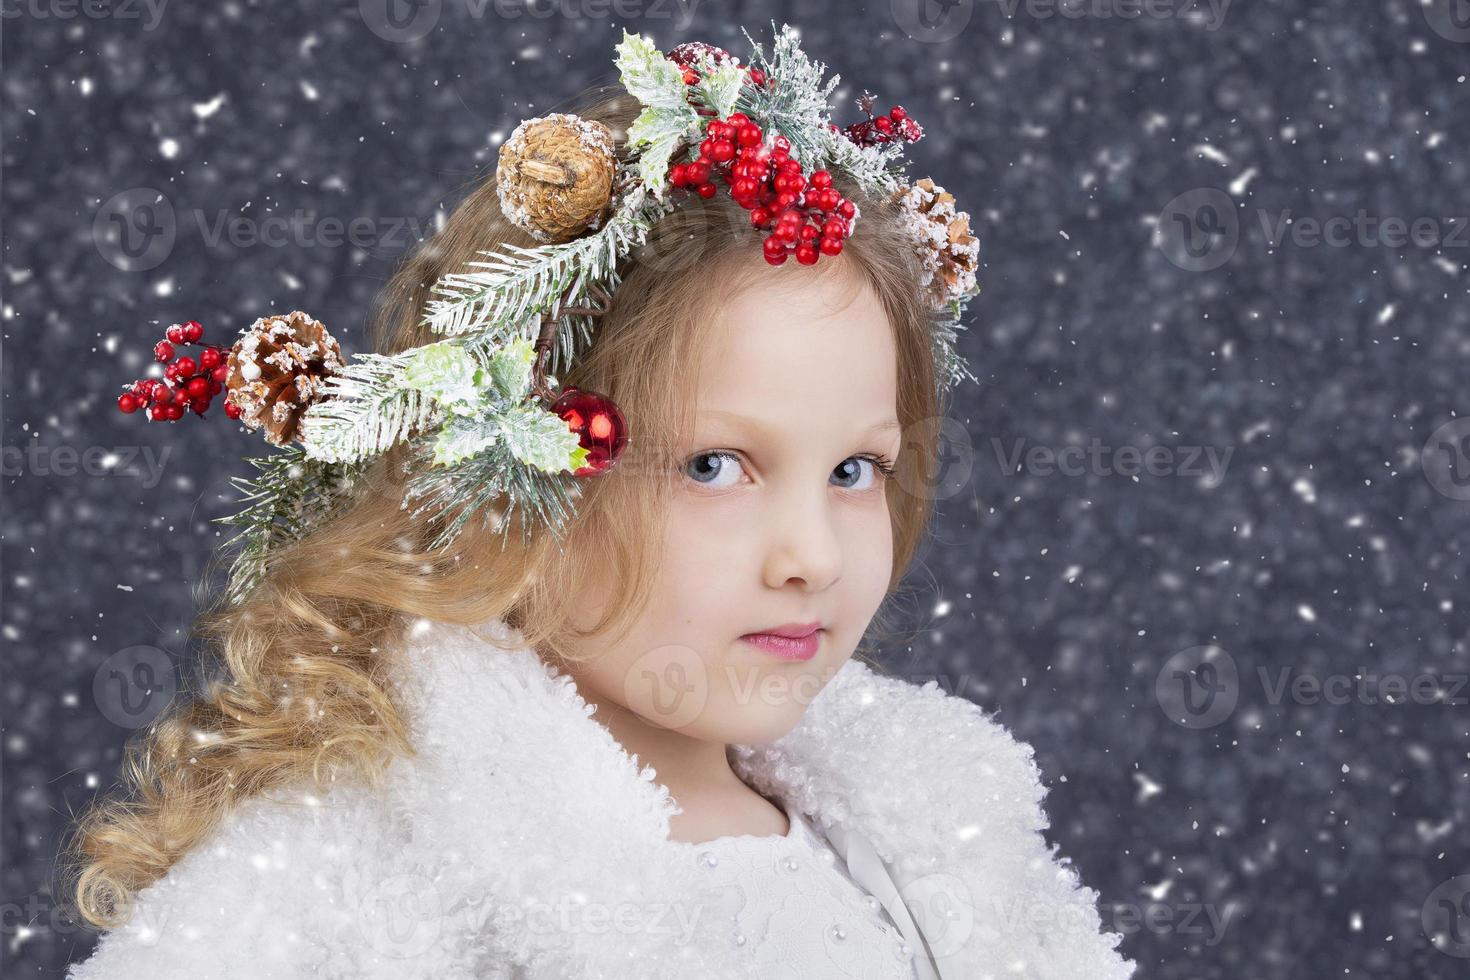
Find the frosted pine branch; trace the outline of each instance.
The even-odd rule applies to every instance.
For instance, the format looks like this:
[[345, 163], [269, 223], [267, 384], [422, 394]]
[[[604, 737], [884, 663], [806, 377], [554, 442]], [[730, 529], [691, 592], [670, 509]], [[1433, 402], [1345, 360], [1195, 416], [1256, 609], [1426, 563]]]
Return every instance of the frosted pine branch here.
[[413, 350], [394, 355], [362, 354], [327, 379], [324, 399], [311, 405], [303, 416], [301, 439], [311, 458], [331, 462], [353, 462], [381, 453], [407, 436], [435, 425], [444, 415], [429, 396], [405, 384], [404, 367]]

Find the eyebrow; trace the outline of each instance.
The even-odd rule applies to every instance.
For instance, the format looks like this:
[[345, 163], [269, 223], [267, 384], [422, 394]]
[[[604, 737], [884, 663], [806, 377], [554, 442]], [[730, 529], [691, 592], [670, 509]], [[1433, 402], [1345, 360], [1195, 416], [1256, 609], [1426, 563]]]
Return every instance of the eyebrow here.
[[[728, 421], [735, 425], [753, 430], [767, 437], [773, 435], [774, 427], [759, 419], [727, 411], [710, 409], [701, 411], [700, 415], [715, 417], [719, 420]], [[901, 430], [901, 425], [897, 419], [888, 418], [879, 421], [865, 429], [862, 434], [866, 436]]]

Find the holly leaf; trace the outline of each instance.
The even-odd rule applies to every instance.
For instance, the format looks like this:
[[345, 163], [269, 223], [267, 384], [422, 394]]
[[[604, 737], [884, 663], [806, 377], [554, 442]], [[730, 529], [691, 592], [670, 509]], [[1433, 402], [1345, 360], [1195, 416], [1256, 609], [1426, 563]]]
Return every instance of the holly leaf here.
[[446, 342], [426, 345], [418, 349], [406, 362], [404, 368], [404, 382], [408, 387], [424, 392], [454, 415], [468, 416], [476, 413], [482, 400], [482, 373], [473, 357], [458, 344]]
[[696, 63], [700, 78], [694, 87], [699, 98], [709, 107], [715, 110], [722, 120], [733, 112], [746, 72], [731, 59], [717, 66], [710, 52], [703, 52]]
[[[496, 414], [494, 418], [507, 447], [516, 458], [549, 473], [556, 473], [568, 468], [581, 448], [579, 438], [559, 416], [537, 405], [516, 406]], [[586, 451], [582, 450], [582, 461], [586, 459]]]
[[535, 357], [534, 343], [525, 338], [519, 337], [504, 345], [491, 356], [488, 367], [489, 383], [498, 397], [513, 405], [522, 402], [530, 389]]
[[643, 148], [638, 161], [638, 172], [643, 183], [657, 196], [663, 196], [667, 188], [666, 178], [670, 159], [676, 146], [685, 136], [699, 131], [700, 117], [688, 100], [688, 88], [683, 79], [683, 69], [670, 60], [642, 35], [633, 35], [624, 30], [624, 40], [615, 47], [618, 53], [617, 64], [624, 87], [643, 104], [644, 109], [629, 127], [626, 145], [632, 150]]
[[434, 443], [432, 462], [436, 465], [450, 466], [475, 455], [496, 443], [500, 433], [494, 421], [481, 418], [457, 418], [440, 428]]

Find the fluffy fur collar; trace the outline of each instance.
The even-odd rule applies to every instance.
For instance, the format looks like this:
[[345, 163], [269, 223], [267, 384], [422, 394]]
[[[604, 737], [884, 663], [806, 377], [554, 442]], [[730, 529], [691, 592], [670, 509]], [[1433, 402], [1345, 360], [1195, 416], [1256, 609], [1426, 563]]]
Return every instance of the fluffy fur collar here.
[[[497, 650], [465, 627], [425, 621], [401, 650], [404, 696], [418, 756], [393, 763], [385, 794], [345, 787], [320, 801], [282, 792], [241, 805], [216, 835], [142, 893], [132, 922], [104, 936], [92, 958], [69, 974], [72, 980], [229, 977], [598, 978], [745, 977], [726, 922], [701, 900], [701, 869], [667, 837], [676, 804], [651, 770], [623, 750], [566, 677], [549, 668], [531, 649]], [[966, 699], [884, 676], [850, 660], [814, 699], [798, 727], [775, 744], [731, 747], [732, 764], [749, 785], [806, 813], [817, 827], [863, 834], [878, 851], [911, 909], [950, 909], [949, 917], [924, 925], [946, 979], [1128, 980], [1134, 967], [1115, 950], [1121, 936], [1101, 932], [1095, 894], [1044, 841], [1043, 789], [1030, 749]], [[481, 631], [517, 639], [495, 621]]]

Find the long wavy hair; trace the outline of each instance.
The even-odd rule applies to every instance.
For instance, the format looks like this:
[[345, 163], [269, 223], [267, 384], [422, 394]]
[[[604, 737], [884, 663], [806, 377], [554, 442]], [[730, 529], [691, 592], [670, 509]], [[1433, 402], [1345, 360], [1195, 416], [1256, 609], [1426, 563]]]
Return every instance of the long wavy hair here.
[[[185, 691], [124, 749], [121, 792], [93, 801], [80, 818], [59, 864], [77, 914], [96, 928], [114, 928], [129, 919], [135, 896], [209, 834], [239, 801], [305, 779], [320, 788], [348, 779], [376, 786], [391, 759], [416, 754], [394, 685], [393, 651], [407, 628], [421, 618], [476, 626], [500, 617], [544, 656], [562, 657], [566, 641], [623, 631], [636, 621], [649, 597], [666, 510], [668, 480], [646, 479], [671, 463], [667, 453], [691, 417], [694, 398], [686, 380], [712, 332], [699, 329], [724, 296], [771, 271], [746, 213], [725, 194], [707, 199], [693, 196], [654, 228], [646, 245], [619, 267], [623, 280], [586, 350], [560, 382], [609, 394], [622, 407], [635, 434], [618, 466], [586, 484], [562, 541], [543, 533], [523, 543], [514, 510], [502, 533], [473, 520], [448, 548], [429, 549], [435, 527], [402, 508], [405, 450], [391, 449], [360, 479], [351, 504], [274, 557], [267, 576], [237, 605], [214, 596], [191, 627], [203, 650], [197, 678], [185, 678]], [[889, 592], [865, 639], [893, 634], [887, 619], [931, 518], [932, 496], [900, 488], [929, 486], [936, 453], [934, 420], [946, 409], [936, 392], [929, 311], [921, 295], [919, 269], [892, 202], [867, 196], [840, 172], [833, 181], [862, 211], [841, 256], [822, 260], [870, 286], [886, 311], [896, 340], [899, 419], [906, 444], [887, 492], [895, 543]], [[492, 168], [477, 180], [441, 230], [406, 255], [377, 299], [369, 325], [371, 349], [389, 354], [439, 339], [422, 321], [434, 281], [501, 244], [536, 245], [502, 216]], [[565, 109], [608, 125], [620, 146], [641, 106], [617, 83], [586, 89]], [[588, 554], [607, 562], [619, 590], [598, 622], [581, 631], [571, 625]]]

